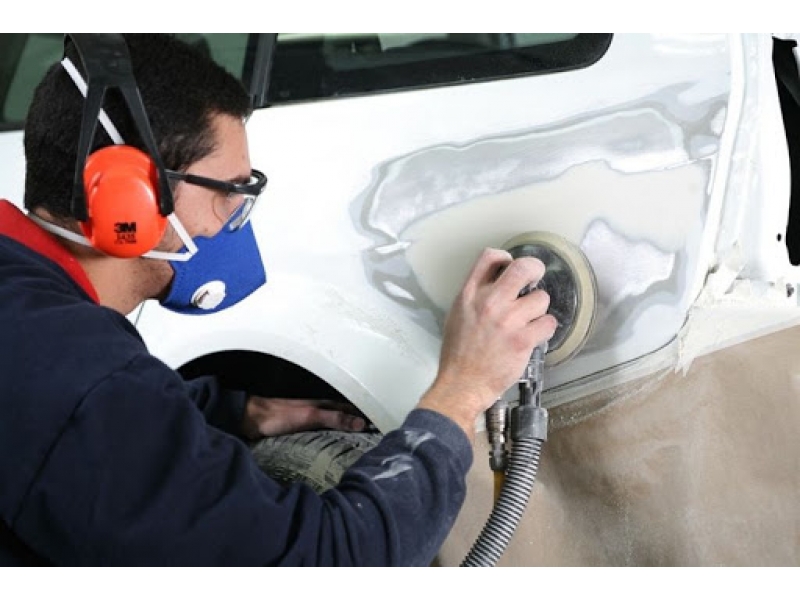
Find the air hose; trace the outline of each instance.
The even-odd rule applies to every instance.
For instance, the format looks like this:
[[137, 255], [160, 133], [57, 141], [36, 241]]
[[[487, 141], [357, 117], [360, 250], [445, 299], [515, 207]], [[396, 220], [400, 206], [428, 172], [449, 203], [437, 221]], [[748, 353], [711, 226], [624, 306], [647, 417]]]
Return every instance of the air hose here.
[[510, 454], [508, 470], [496, 503], [479, 537], [462, 563], [461, 567], [493, 567], [505, 550], [518, 525], [529, 499], [537, 474], [541, 450], [543, 442], [537, 439], [523, 439], [514, 442], [514, 448]]
[[[546, 344], [535, 349], [524, 375], [519, 381], [520, 393], [520, 404], [511, 410], [510, 427], [512, 444], [501, 486], [491, 513], [478, 538], [461, 565], [467, 567], [494, 566], [504, 552], [520, 521], [529, 499], [537, 475], [542, 446], [547, 437], [548, 411], [540, 406], [544, 356], [547, 350]], [[499, 471], [495, 470], [496, 478]]]

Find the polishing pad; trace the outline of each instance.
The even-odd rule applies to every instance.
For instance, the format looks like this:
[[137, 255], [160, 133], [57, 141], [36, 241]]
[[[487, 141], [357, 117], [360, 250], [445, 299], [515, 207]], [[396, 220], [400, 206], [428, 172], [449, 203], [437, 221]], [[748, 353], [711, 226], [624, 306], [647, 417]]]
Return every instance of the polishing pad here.
[[597, 287], [594, 272], [586, 256], [578, 246], [558, 235], [549, 232], [535, 231], [521, 234], [507, 241], [502, 247], [514, 257], [533, 256], [541, 260], [546, 268], [545, 274], [536, 287], [547, 292], [551, 298], [548, 312], [558, 319], [557, 329], [549, 342], [545, 362], [546, 366], [554, 366], [571, 358], [582, 349], [593, 327], [597, 305]]

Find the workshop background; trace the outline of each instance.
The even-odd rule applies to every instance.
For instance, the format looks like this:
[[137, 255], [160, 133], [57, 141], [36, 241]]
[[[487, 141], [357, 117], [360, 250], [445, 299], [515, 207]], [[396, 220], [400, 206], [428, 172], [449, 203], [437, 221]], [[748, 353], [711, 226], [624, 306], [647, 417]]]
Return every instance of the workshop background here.
[[[253, 98], [254, 112], [247, 125], [251, 160], [269, 179], [251, 219], [269, 283], [235, 307], [201, 318], [173, 313], [147, 301], [129, 315], [154, 355], [187, 376], [211, 373], [256, 392], [347, 399], [383, 433], [399, 424], [436, 375], [444, 316], [474, 259], [485, 246], [546, 248], [549, 272], [562, 275], [550, 290], [563, 310], [561, 341], [526, 380], [549, 417], [534, 483], [497, 565], [800, 566], [800, 312], [796, 290], [800, 277], [800, 87], [798, 83], [798, 34], [564, 33], [178, 33], [238, 76]], [[21, 205], [25, 170], [21, 132], [32, 91], [47, 68], [62, 57], [63, 34], [0, 33], [0, 197]], [[465, 507], [436, 564], [458, 566], [478, 539], [495, 505], [499, 476], [491, 470], [487, 422], [480, 422]], [[368, 445], [328, 431], [316, 437], [353, 458]], [[501, 400], [513, 408], [520, 400], [515, 386]], [[325, 463], [323, 479], [347, 465]], [[304, 456], [295, 464], [322, 465]]]

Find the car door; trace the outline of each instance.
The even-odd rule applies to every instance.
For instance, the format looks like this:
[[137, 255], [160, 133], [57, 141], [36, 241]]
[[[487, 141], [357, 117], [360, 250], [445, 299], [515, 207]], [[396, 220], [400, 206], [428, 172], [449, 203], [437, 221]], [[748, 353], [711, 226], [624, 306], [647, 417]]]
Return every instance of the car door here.
[[[545, 401], [552, 406], [657, 369], [688, 364], [696, 353], [777, 326], [795, 317], [787, 285], [798, 279], [787, 256], [788, 158], [771, 60], [772, 38], [767, 34], [334, 34], [178, 34], [235, 73], [251, 93], [255, 109], [247, 125], [253, 165], [267, 172], [269, 184], [252, 217], [269, 283], [238, 306], [203, 318], [176, 315], [149, 301], [131, 315], [154, 353], [174, 367], [190, 372], [227, 370], [235, 383], [262, 385], [277, 364], [296, 366], [299, 380], [314, 377], [353, 402], [384, 430], [398, 423], [435, 376], [443, 318], [472, 261], [484, 246], [501, 246], [522, 233], [547, 231], [573, 243], [585, 253], [598, 284], [593, 327], [579, 355], [548, 370]], [[20, 129], [32, 88], [45, 67], [60, 56], [61, 34], [3, 34], [0, 195], [21, 201], [24, 169]], [[769, 308], [720, 334], [725, 316], [711, 318], [706, 309], [732, 297], [762, 306], [758, 294], [742, 295], [740, 281], [755, 282], [768, 292]]]

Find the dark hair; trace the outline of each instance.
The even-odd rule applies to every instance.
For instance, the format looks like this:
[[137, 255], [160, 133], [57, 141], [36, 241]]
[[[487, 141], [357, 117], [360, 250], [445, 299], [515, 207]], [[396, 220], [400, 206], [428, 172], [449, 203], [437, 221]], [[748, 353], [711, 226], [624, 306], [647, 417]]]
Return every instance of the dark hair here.
[[[249, 98], [241, 83], [206, 54], [168, 34], [124, 34], [131, 56], [132, 67], [158, 150], [166, 168], [179, 171], [213, 152], [215, 141], [211, 127], [212, 118], [221, 114], [244, 119], [251, 113]], [[25, 205], [29, 210], [38, 207], [46, 208], [54, 217], [66, 219], [72, 217], [70, 209], [77, 150], [83, 106], [83, 96], [59, 62], [50, 68], [35, 91], [26, 120], [24, 138], [26, 162]], [[146, 151], [125, 103], [117, 90], [108, 90], [103, 107], [127, 144]], [[113, 144], [102, 126], [98, 124], [92, 150]], [[85, 78], [81, 62], [73, 45], [69, 43], [66, 54]]]

